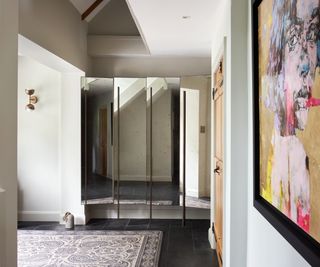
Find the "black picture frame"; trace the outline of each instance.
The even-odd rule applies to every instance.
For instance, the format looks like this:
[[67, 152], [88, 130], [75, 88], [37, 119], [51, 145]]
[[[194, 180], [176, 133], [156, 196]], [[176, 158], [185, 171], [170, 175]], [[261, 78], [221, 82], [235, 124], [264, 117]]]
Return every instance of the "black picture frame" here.
[[320, 266], [320, 244], [314, 239], [267, 201], [260, 195], [260, 136], [259, 113], [259, 40], [258, 31], [259, 27], [258, 20], [258, 11], [259, 5], [265, 0], [252, 0], [252, 12], [251, 16], [252, 22], [252, 54], [253, 74], [252, 78], [253, 86], [253, 139], [253, 146], [254, 182], [253, 199], [254, 206], [266, 219], [300, 254], [311, 266]]

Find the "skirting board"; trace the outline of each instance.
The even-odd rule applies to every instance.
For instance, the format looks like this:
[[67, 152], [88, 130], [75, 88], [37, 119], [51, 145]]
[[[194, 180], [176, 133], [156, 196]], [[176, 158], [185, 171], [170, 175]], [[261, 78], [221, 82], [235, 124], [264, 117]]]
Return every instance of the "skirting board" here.
[[18, 211], [18, 220], [21, 221], [50, 221], [59, 222], [60, 220], [60, 212], [58, 211]]
[[[18, 220], [21, 221], [42, 221], [59, 222], [60, 224], [64, 224], [63, 220], [62, 219], [64, 215], [65, 214], [60, 214], [60, 211], [19, 211], [18, 214]], [[85, 225], [86, 219], [84, 215], [75, 215], [75, 224], [78, 225]]]

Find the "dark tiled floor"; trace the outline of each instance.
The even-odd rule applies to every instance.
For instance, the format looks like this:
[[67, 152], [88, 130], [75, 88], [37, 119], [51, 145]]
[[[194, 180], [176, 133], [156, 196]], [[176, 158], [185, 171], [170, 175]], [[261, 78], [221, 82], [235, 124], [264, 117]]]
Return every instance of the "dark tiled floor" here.
[[[173, 220], [153, 219], [152, 221], [143, 219], [121, 219], [117, 220], [111, 219], [92, 219], [86, 226], [76, 226], [74, 230], [159, 230], [163, 231], [163, 239], [159, 267], [217, 267], [218, 265], [215, 251], [209, 248], [208, 237], [209, 220], [186, 220], [186, 227], [182, 227], [181, 220]], [[18, 222], [18, 229], [33, 230], [64, 230], [63, 226], [53, 222]]]

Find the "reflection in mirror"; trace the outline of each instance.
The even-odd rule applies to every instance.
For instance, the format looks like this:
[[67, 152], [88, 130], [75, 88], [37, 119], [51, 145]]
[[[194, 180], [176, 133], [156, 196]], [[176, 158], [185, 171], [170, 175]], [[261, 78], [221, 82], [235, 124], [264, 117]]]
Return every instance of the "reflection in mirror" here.
[[[211, 101], [212, 97], [211, 92], [211, 81], [210, 76], [190, 76], [181, 78], [181, 93], [180, 97], [181, 109], [181, 126], [180, 137], [183, 141], [183, 119], [186, 115], [186, 126], [185, 131], [186, 135], [185, 154], [186, 162], [185, 166], [186, 192], [185, 202], [187, 207], [191, 208], [210, 209], [210, 183], [211, 161], [212, 157], [211, 150], [211, 130]], [[186, 92], [186, 114], [183, 114], [183, 92]], [[180, 168], [181, 172], [180, 177], [181, 181], [183, 178], [183, 166], [181, 162]], [[183, 143], [180, 146], [180, 153], [183, 154]], [[182, 206], [182, 197], [180, 202]]]
[[116, 176], [115, 183], [115, 200], [119, 200], [119, 204], [147, 204], [147, 193], [146, 156], [146, 78], [114, 78], [114, 114], [115, 130], [114, 134], [115, 148], [115, 172]]
[[179, 145], [180, 139], [179, 135], [180, 121], [180, 78], [147, 78], [148, 94], [147, 93], [148, 111], [147, 143], [148, 147], [147, 152], [148, 163], [147, 168], [148, 175], [152, 180], [151, 192], [153, 205], [179, 205], [179, 196], [182, 189], [182, 185], [179, 180]]
[[113, 79], [103, 78], [84, 78], [82, 84], [81, 97], [82, 139], [82, 202], [88, 204], [113, 203], [113, 141], [112, 137], [113, 117]]

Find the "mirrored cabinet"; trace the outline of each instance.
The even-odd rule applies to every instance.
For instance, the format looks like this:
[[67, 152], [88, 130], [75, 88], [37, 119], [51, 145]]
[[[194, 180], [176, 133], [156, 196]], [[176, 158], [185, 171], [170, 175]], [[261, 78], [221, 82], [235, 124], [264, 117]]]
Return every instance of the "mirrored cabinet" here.
[[81, 98], [81, 122], [82, 136], [81, 140], [82, 144], [82, 157], [81, 161], [82, 175], [82, 202], [86, 204], [113, 203], [114, 195], [114, 177], [113, 170], [114, 166], [113, 157], [113, 106], [114, 100], [113, 79], [103, 78], [85, 78], [82, 83]]
[[[87, 78], [82, 79], [81, 98], [82, 144], [82, 203], [87, 205], [98, 204], [111, 204], [117, 206], [118, 217], [121, 218], [121, 205], [146, 205], [152, 219], [152, 212], [159, 206], [175, 206], [180, 207], [182, 217], [186, 206], [191, 203], [191, 207], [197, 200], [195, 196], [191, 202], [186, 186], [191, 183], [185, 179], [194, 179], [187, 173], [189, 165], [185, 161], [183, 142], [190, 141], [188, 137], [184, 139], [184, 134], [188, 136], [187, 125], [188, 119], [199, 115], [186, 113], [188, 101], [183, 100], [189, 96], [181, 87], [181, 78], [163, 77], [133, 78]], [[198, 202], [205, 201], [198, 196]], [[209, 204], [205, 208], [210, 208]]]
[[146, 171], [147, 160], [146, 133], [147, 122], [146, 115], [146, 78], [114, 78], [114, 101], [115, 105], [114, 116], [115, 126], [114, 130], [115, 144], [114, 149], [116, 157], [115, 162], [115, 175], [116, 179], [115, 198], [116, 203], [123, 204], [147, 204], [147, 186], [148, 179]]

